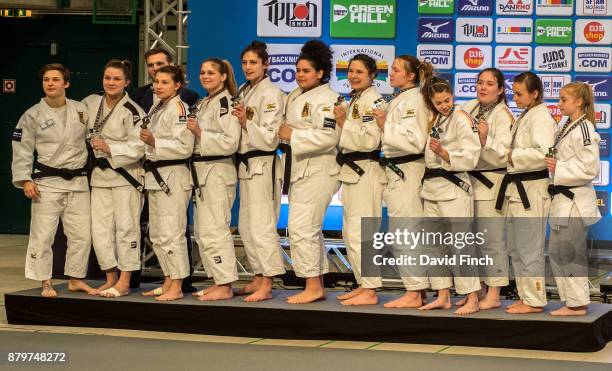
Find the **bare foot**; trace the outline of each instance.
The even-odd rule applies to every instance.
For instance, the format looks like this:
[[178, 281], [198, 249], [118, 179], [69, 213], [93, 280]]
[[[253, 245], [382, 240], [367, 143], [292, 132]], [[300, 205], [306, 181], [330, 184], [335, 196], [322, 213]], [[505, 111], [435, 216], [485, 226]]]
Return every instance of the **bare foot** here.
[[478, 294], [474, 292], [467, 295], [465, 304], [456, 310], [454, 313], [458, 315], [462, 315], [471, 314], [479, 311], [479, 305]]
[[41, 296], [51, 298], [57, 297], [58, 295], [56, 291], [53, 287], [50, 281], [43, 281], [42, 286]]
[[[478, 300], [480, 301], [484, 300], [487, 294], [487, 287], [481, 281], [481, 288], [478, 292]], [[467, 296], [458, 301], [453, 305], [457, 306], [464, 306], [467, 300]]]
[[142, 293], [142, 296], [159, 296], [163, 294], [164, 292], [164, 291], [162, 287], [158, 287], [156, 288]]
[[587, 311], [587, 306], [573, 307], [564, 306], [564, 307], [558, 309], [550, 312], [550, 315], [557, 316], [581, 316], [586, 315]]
[[506, 310], [507, 313], [512, 314], [521, 314], [538, 313], [543, 312], [543, 308], [541, 307], [533, 307], [528, 305], [521, 301], [521, 302], [512, 307], [508, 307]]
[[239, 296], [252, 294], [253, 293], [257, 291], [261, 285], [263, 280], [263, 276], [255, 276], [253, 280], [248, 284], [244, 287], [236, 290], [234, 294]]
[[376, 305], [378, 302], [378, 298], [375, 290], [371, 289], [362, 289], [361, 293], [349, 299], [342, 301], [341, 304], [346, 306], [369, 305]]
[[501, 306], [501, 302], [498, 300], [492, 299], [488, 297], [485, 298], [485, 299], [479, 302], [479, 307], [481, 310], [485, 310], [498, 308]]
[[418, 308], [423, 306], [424, 302], [422, 296], [420, 292], [406, 292], [406, 294], [399, 298], [384, 304], [384, 307], [389, 308]]
[[325, 290], [321, 288], [322, 289], [306, 289], [299, 293], [295, 295], [289, 296], [287, 299], [287, 303], [294, 304], [303, 304], [326, 299], [326, 294]]
[[515, 307], [516, 306], [524, 304], [522, 300], [518, 300], [506, 307], [506, 309], [510, 309]]
[[94, 291], [88, 294], [95, 295], [99, 295], [101, 291], [105, 290], [114, 286], [116, 282], [116, 280], [114, 281], [106, 281], [104, 284], [93, 290]]
[[347, 293], [339, 295], [336, 298], [339, 300], [345, 300], [350, 299], [362, 293], [365, 289], [361, 287], [358, 287], [358, 288], [351, 291]]
[[245, 298], [244, 299], [245, 302], [257, 302], [272, 299], [272, 293], [271, 289], [268, 289], [264, 287], [261, 287]]
[[107, 298], [113, 298], [122, 296], [126, 296], [130, 294], [129, 286], [127, 287], [114, 286], [110, 288], [109, 288], [104, 291], [99, 292], [99, 296]]
[[219, 287], [218, 285], [214, 284], [214, 285], [192, 293], [193, 296], [200, 297], [205, 295], [215, 290]]
[[451, 309], [452, 305], [451, 301], [449, 296], [441, 296], [439, 295], [434, 301], [418, 308], [418, 310], [444, 309]]
[[180, 299], [184, 297], [182, 291], [169, 291], [157, 297], [156, 296], [155, 300], [160, 301], [171, 301]]
[[69, 291], [73, 292], [77, 292], [82, 291], [92, 295], [94, 295], [95, 289], [88, 285], [84, 280], [80, 279], [70, 279], [68, 283], [68, 287]]
[[198, 300], [204, 301], [227, 300], [233, 298], [234, 294], [231, 286], [227, 286], [225, 285], [221, 286], [215, 285], [216, 287], [215, 289], [209, 288], [207, 292], [203, 295], [198, 297]]

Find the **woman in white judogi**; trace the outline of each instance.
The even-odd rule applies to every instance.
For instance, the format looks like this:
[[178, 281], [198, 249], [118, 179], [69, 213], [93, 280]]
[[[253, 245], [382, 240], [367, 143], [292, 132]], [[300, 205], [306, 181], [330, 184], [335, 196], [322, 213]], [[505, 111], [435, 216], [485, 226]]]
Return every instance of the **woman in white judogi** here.
[[194, 141], [194, 134], [187, 129], [187, 106], [180, 98], [178, 91], [184, 84], [184, 75], [180, 68], [173, 66], [165, 66], [156, 71], [154, 87], [157, 99], [145, 119], [145, 126], [140, 133], [140, 139], [146, 144], [145, 151], [146, 160], [144, 164], [145, 174], [145, 185], [149, 195], [149, 235], [157, 258], [164, 273], [165, 278], [163, 286], [144, 293], [145, 296], [157, 296], [156, 300], [163, 301], [177, 300], [183, 297], [182, 288], [182, 280], [189, 275], [190, 271], [185, 233], [187, 225], [187, 211], [192, 187], [188, 161], [193, 151]]
[[597, 204], [597, 199], [592, 183], [599, 173], [599, 149], [600, 135], [595, 131], [593, 95], [590, 85], [580, 82], [573, 82], [560, 89], [559, 109], [568, 119], [562, 124], [556, 138], [553, 152], [554, 156], [545, 158], [548, 169], [553, 175], [549, 191], [553, 197], [551, 205], [549, 222], [551, 227], [549, 246], [549, 253], [551, 265], [561, 300], [565, 302], [565, 306], [550, 313], [554, 315], [585, 315], [590, 299], [588, 276], [588, 263], [586, 255], [586, 243], [588, 227], [598, 221], [601, 217]]
[[[368, 269], [371, 272], [362, 273], [362, 218], [371, 218], [366, 221], [370, 228], [373, 233], [378, 230], [376, 219], [382, 217], [382, 195], [386, 181], [385, 173], [379, 164], [380, 154], [381, 131], [376, 123], [373, 110], [377, 108], [385, 108], [386, 104], [373, 85], [377, 69], [375, 60], [366, 54], [357, 54], [350, 60], [348, 68], [348, 79], [353, 90], [350, 95], [351, 99], [347, 109], [346, 104], [335, 106], [334, 113], [337, 123], [342, 129], [339, 145], [341, 152], [338, 160], [342, 165], [339, 178], [342, 183], [341, 199], [343, 206], [343, 238], [351, 266], [359, 287], [351, 292], [336, 297], [345, 305], [372, 305], [378, 302], [376, 289], [382, 287], [382, 277], [376, 269]], [[363, 265], [370, 268], [374, 268], [373, 263], [368, 260]]]
[[19, 120], [12, 137], [13, 160], [12, 165], [12, 181], [15, 187], [23, 189], [26, 197], [32, 199], [30, 232], [25, 265], [25, 277], [42, 282], [42, 297], [56, 297], [57, 293], [51, 283], [53, 256], [52, 245], [60, 219], [68, 241], [64, 274], [70, 277], [68, 288], [72, 291], [85, 291], [92, 294], [96, 291], [82, 280], [86, 276], [91, 243], [90, 228], [90, 195], [86, 174], [87, 150], [85, 144], [88, 119], [86, 107], [82, 103], [65, 98], [65, 89], [69, 87], [70, 71], [60, 63], [46, 64], [41, 70], [40, 75], [45, 96], [41, 101], [26, 111]]
[[[420, 231], [420, 220], [423, 215], [423, 202], [420, 195], [421, 183], [425, 168], [424, 151], [428, 135], [428, 123], [432, 114], [425, 103], [419, 86], [433, 75], [433, 66], [427, 62], [422, 62], [410, 55], [400, 55], [394, 60], [390, 74], [390, 84], [398, 90], [389, 104], [386, 112], [380, 108], [373, 111], [382, 132], [382, 150], [384, 154], [383, 166], [388, 180], [383, 195], [389, 217], [389, 231], [407, 229], [413, 231]], [[419, 307], [423, 305], [421, 291], [430, 286], [425, 270], [418, 266], [397, 266], [406, 291], [405, 295], [395, 300], [385, 303], [384, 307]], [[420, 250], [393, 245], [394, 256], [417, 256]]]
[[[104, 68], [103, 80], [104, 94], [92, 94], [83, 100], [88, 109], [90, 119], [89, 126], [91, 151], [90, 149], [91, 178], [92, 240], [100, 268], [106, 272], [106, 282], [98, 289], [99, 295], [107, 297], [116, 297], [128, 295], [131, 272], [140, 270], [140, 213], [143, 200], [144, 182], [141, 161], [144, 155], [144, 144], [138, 137], [140, 130], [139, 123], [145, 114], [139, 106], [131, 100], [125, 91], [130, 82], [131, 74], [131, 65], [129, 61], [110, 60]], [[116, 270], [122, 271], [119, 278]]]
[[338, 99], [338, 94], [331, 90], [328, 83], [332, 67], [332, 54], [328, 46], [319, 41], [312, 40], [304, 44], [296, 64], [296, 80], [299, 87], [290, 93], [287, 99], [284, 124], [279, 128], [279, 136], [286, 144], [284, 188], [289, 188], [289, 210], [288, 227], [293, 268], [297, 276], [306, 279], [305, 290], [288, 298], [288, 302], [293, 304], [308, 303], [325, 298], [325, 291], [322, 284], [324, 274], [330, 272], [321, 228], [327, 207], [339, 187], [338, 174], [341, 167], [336, 163], [337, 147], [340, 131], [333, 116], [333, 108]]
[[228, 61], [212, 58], [202, 62], [200, 73], [200, 82], [209, 94], [196, 107], [198, 117], [191, 116], [188, 121], [188, 127], [194, 134], [196, 138], [194, 153], [191, 159], [191, 168], [193, 181], [196, 188], [195, 234], [203, 264], [209, 276], [213, 277], [214, 285], [195, 293], [202, 301], [229, 299], [233, 297], [231, 284], [238, 279], [235, 251], [230, 228], [231, 210], [236, 194], [237, 173], [233, 158], [239, 144], [241, 128], [237, 118], [230, 113], [231, 98], [236, 95], [237, 90], [232, 68]]

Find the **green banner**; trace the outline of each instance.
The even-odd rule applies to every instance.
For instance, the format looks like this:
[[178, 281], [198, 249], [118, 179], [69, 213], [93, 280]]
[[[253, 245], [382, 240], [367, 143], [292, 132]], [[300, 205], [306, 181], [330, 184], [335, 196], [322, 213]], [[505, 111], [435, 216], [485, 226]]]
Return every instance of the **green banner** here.
[[454, 14], [454, 0], [414, 0], [418, 2], [418, 13], [423, 14]]
[[330, 31], [332, 37], [345, 38], [395, 38], [396, 30], [396, 0], [332, 0], [331, 4]]
[[573, 39], [573, 32], [572, 19], [536, 19], [536, 34], [535, 41], [539, 44], [571, 44]]

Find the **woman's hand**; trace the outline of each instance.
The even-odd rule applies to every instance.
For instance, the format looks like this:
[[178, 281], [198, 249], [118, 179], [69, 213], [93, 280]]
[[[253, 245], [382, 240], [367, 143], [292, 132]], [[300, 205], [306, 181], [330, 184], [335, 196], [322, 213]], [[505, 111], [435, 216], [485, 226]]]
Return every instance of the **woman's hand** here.
[[557, 159], [550, 157], [546, 157], [545, 160], [546, 165], [548, 170], [551, 174], [555, 172], [556, 168]]
[[29, 198], [30, 199], [34, 199], [39, 197], [40, 193], [36, 184], [32, 181], [25, 181], [23, 185], [23, 189], [25, 196]]
[[142, 129], [140, 133], [140, 139], [145, 143], [153, 147], [155, 147], [155, 138], [151, 132], [150, 133], [149, 129]]
[[347, 108], [343, 105], [338, 105], [334, 107], [334, 111], [333, 112], [336, 122], [337, 125], [341, 128], [343, 128], [343, 126], [346, 120], [347, 116]]
[[489, 126], [487, 122], [483, 120], [481, 120], [477, 125], [479, 137], [481, 145], [482, 146], [486, 145], [489, 128]]
[[282, 140], [286, 142], [290, 143], [292, 132], [292, 128], [285, 124], [284, 124], [280, 126], [278, 133], [278, 137]]
[[200, 138], [201, 136], [201, 130], [198, 124], [198, 122], [196, 118], [193, 118], [189, 117], [187, 123], [187, 127], [196, 137]]
[[373, 110], [373, 116], [375, 117], [377, 124], [382, 131], [384, 131], [384, 125], [386, 120], [387, 112], [382, 109], [378, 108]]
[[238, 118], [239, 122], [242, 127], [242, 128], [246, 130], [246, 126], [247, 120], [245, 107], [241, 104], [235, 106], [231, 114]]
[[97, 138], [91, 140], [91, 145], [94, 150], [102, 151], [103, 152], [110, 157], [111, 153], [110, 148], [103, 138], [97, 137]]
[[449, 163], [450, 163], [450, 161], [449, 154], [447, 150], [443, 148], [439, 140], [434, 138], [431, 138], [429, 144], [429, 149], [444, 160]]

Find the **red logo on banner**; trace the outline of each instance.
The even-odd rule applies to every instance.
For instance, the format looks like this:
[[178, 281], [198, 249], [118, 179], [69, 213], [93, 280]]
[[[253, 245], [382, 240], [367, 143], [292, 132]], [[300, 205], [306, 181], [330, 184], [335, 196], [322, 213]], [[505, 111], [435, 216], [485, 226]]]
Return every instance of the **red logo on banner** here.
[[583, 31], [584, 33], [584, 37], [590, 42], [594, 43], [603, 40], [605, 34], [605, 30], [603, 25], [600, 22], [594, 21], [586, 24]]
[[304, 19], [308, 17], [309, 11], [307, 6], [303, 4], [299, 4], [295, 6], [294, 11], [294, 15], [299, 19]]
[[552, 116], [555, 120], [557, 123], [561, 120], [562, 116], [560, 109], [557, 105], [553, 104], [549, 104], [551, 105], [547, 105], [547, 107], [549, 110]]
[[474, 47], [466, 50], [464, 54], [464, 62], [468, 67], [473, 68], [477, 68], [481, 66], [483, 64], [484, 60], [484, 55], [481, 49]]

